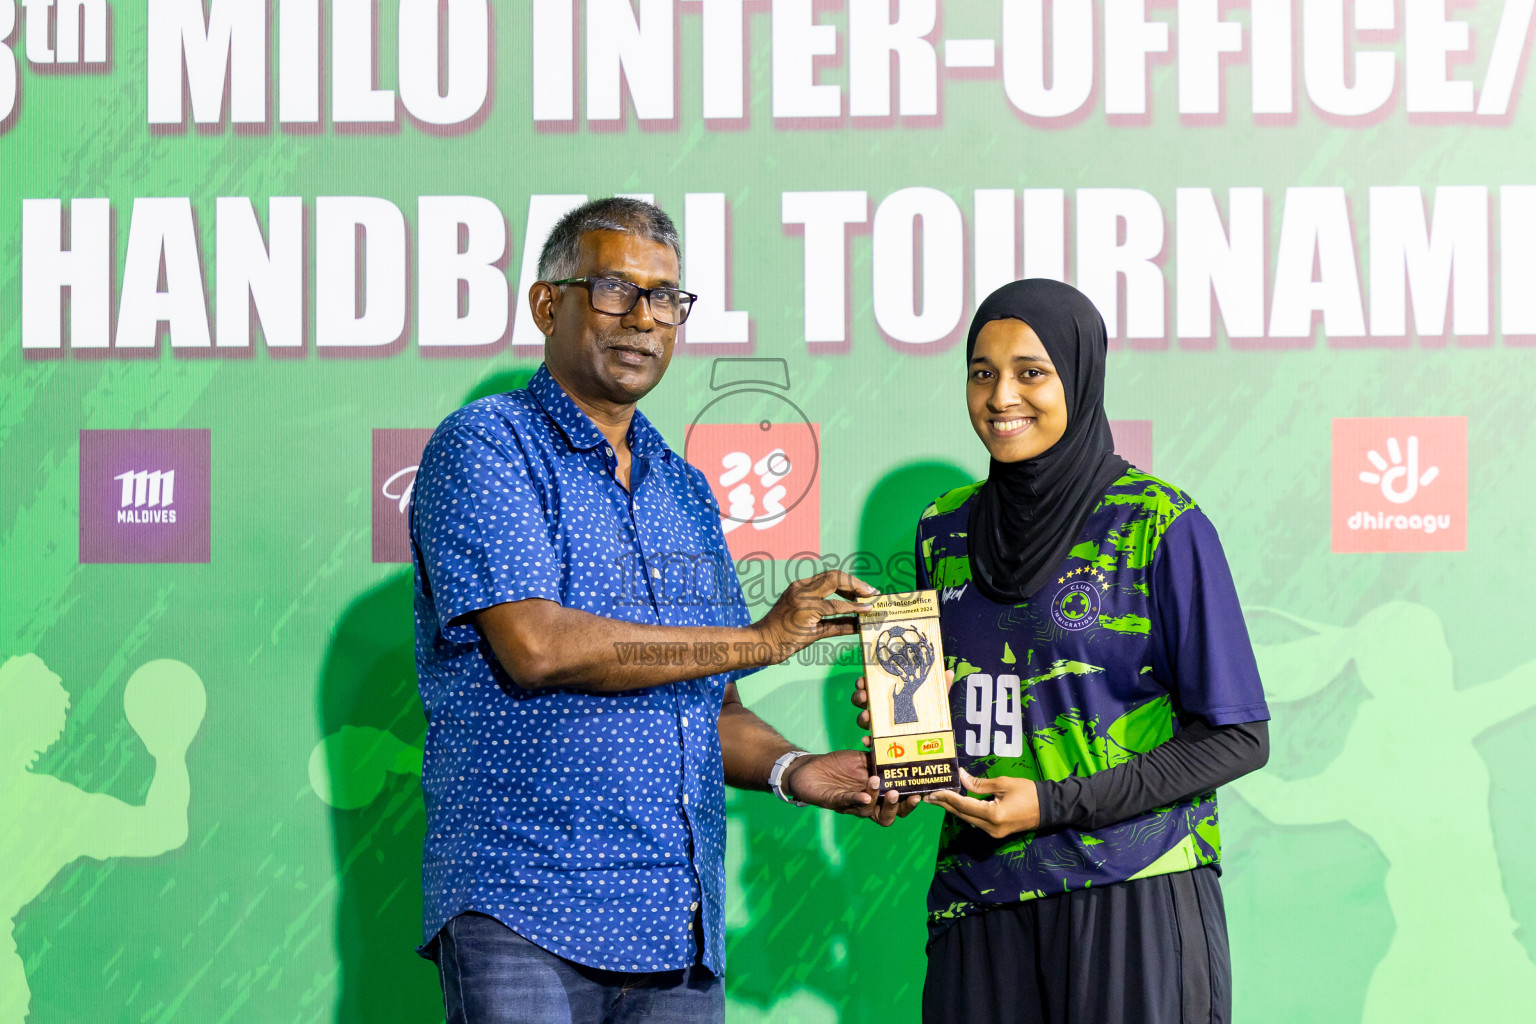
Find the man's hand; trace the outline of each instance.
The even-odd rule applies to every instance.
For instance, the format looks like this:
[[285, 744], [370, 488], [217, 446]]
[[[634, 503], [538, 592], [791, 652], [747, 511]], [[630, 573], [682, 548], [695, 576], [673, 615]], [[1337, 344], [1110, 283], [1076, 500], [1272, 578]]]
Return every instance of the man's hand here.
[[[856, 720], [860, 728], [868, 730], [870, 726], [869, 698], [864, 677], [861, 676], [855, 683], [855, 688], [851, 696], [851, 702], [861, 710]], [[897, 808], [895, 817], [906, 817], [923, 799], [921, 795], [913, 795], [901, 800], [895, 790], [888, 790], [882, 803]], [[952, 687], [954, 680], [954, 672], [946, 670], [945, 675], [946, 688]], [[889, 825], [895, 818], [876, 816], [876, 820], [883, 825]], [[871, 776], [870, 782], [874, 790], [878, 795], [879, 781], [878, 776]], [[867, 751], [872, 745], [870, 737], [866, 735], [860, 739]], [[881, 808], [882, 815], [885, 808]]]
[[1034, 780], [1009, 777], [986, 779], [975, 778], [962, 769], [960, 773], [961, 782], [969, 792], [987, 795], [992, 799], [977, 799], [946, 790], [927, 794], [924, 800], [940, 806], [965, 822], [981, 829], [995, 839], [1038, 828], [1040, 817], [1037, 789]]
[[823, 754], [797, 758], [790, 766], [780, 784], [787, 794], [804, 802], [836, 811], [868, 817], [881, 826], [889, 826], [899, 817], [905, 817], [922, 801], [915, 795], [902, 800], [893, 789], [880, 798], [880, 778], [870, 773], [867, 754], [854, 750], [839, 750]]
[[778, 661], [784, 660], [799, 650], [820, 639], [856, 633], [859, 627], [857, 617], [829, 622], [823, 616], [865, 610], [867, 605], [852, 603], [858, 599], [873, 597], [879, 593], [877, 589], [845, 572], [829, 571], [790, 584], [767, 614], [751, 628], [769, 645]]

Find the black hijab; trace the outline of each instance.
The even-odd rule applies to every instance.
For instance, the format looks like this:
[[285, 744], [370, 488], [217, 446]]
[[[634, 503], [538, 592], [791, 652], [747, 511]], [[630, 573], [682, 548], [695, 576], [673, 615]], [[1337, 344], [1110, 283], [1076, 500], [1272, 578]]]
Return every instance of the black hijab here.
[[1069, 552], [1091, 511], [1130, 464], [1114, 453], [1112, 436], [1103, 404], [1107, 337], [1103, 319], [1089, 299], [1070, 285], [1046, 279], [1031, 279], [1010, 283], [993, 292], [979, 307], [968, 332], [966, 355], [968, 369], [979, 332], [989, 321], [1016, 318], [1031, 327], [1042, 342], [1064, 385], [1068, 422], [1064, 434], [1053, 446], [1034, 458], [1014, 463], [991, 461], [987, 480], [973, 499], [969, 519], [969, 551], [974, 581], [985, 596], [1004, 604], [1023, 603], [1050, 579]]

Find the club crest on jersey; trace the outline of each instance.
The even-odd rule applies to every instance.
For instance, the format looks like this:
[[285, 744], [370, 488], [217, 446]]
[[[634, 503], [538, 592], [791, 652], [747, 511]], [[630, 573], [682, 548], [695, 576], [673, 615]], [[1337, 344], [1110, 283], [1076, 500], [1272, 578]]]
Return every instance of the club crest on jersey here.
[[[1070, 631], [1080, 631], [1093, 625], [1098, 621], [1101, 605], [1100, 592], [1094, 584], [1085, 579], [1075, 579], [1068, 583], [1069, 577], [1083, 574], [1084, 570], [1075, 570], [1057, 581], [1068, 584], [1056, 594], [1051, 606], [1051, 615], [1057, 626]], [[1095, 570], [1088, 570], [1094, 579], [1103, 583], [1103, 575]]]

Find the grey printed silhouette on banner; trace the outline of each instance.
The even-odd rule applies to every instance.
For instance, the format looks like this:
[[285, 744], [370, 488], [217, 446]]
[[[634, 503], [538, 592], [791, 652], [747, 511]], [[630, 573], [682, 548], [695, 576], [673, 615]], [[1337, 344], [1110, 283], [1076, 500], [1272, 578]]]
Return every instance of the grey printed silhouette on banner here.
[[1528, 1020], [1536, 1003], [1536, 968], [1515, 936], [1516, 926], [1501, 880], [1489, 810], [1490, 774], [1473, 741], [1492, 726], [1536, 706], [1536, 660], [1498, 679], [1460, 691], [1454, 685], [1451, 654], [1439, 616], [1425, 606], [1392, 602], [1368, 612], [1352, 629], [1323, 625], [1269, 609], [1249, 609], [1276, 615], [1313, 634], [1289, 643], [1255, 646], [1269, 699], [1293, 702], [1320, 691], [1352, 662], [1371, 699], [1363, 703], [1339, 755], [1318, 775], [1287, 781], [1270, 769], [1251, 774], [1230, 786], [1276, 825], [1314, 825], [1346, 821], [1373, 839], [1389, 863], [1384, 885], [1397, 930], [1373, 974], [1365, 1000], [1363, 1024], [1445, 1024], [1454, 1020]]
[[157, 765], [144, 805], [133, 806], [106, 794], [89, 793], [51, 776], [32, 772], [32, 764], [62, 735], [71, 701], [59, 678], [34, 654], [11, 657], [0, 668], [0, 751], [0, 822], [0, 918], [6, 923], [0, 938], [0, 1024], [20, 1024], [27, 1016], [31, 993], [13, 937], [14, 919], [64, 867], [78, 858], [153, 857], [180, 847], [187, 839], [190, 786], [185, 754], [204, 720], [207, 696], [198, 674], [178, 660], [156, 660], [143, 665], [130, 676], [123, 694], [123, 714]]

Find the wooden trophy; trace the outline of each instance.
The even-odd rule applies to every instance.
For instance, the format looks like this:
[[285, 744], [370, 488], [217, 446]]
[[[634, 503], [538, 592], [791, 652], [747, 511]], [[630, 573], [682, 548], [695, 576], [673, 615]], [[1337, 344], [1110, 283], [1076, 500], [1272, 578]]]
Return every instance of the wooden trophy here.
[[880, 777], [882, 791], [893, 789], [903, 796], [958, 787], [958, 769], [939, 626], [937, 593], [931, 589], [906, 593], [883, 594], [869, 600], [871, 610], [859, 614], [866, 685], [869, 701], [874, 772]]

